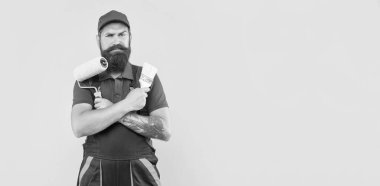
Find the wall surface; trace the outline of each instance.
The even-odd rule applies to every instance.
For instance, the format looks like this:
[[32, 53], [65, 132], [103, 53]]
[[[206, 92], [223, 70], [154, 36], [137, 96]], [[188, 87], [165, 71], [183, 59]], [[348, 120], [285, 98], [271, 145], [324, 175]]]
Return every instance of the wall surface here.
[[380, 185], [380, 54], [380, 2], [375, 0], [274, 0], [260, 1], [194, 0], [190, 1], [176, 0], [101, 1], [89, 0], [78, 1], [70, 0], [50, 1], [46, 0], [20, 1], [5, 0], [0, 2], [0, 44], [3, 64], [0, 69], [1, 87], [0, 147], [1, 155], [0, 178], [2, 185], [16, 185], [61, 186], [75, 185], [82, 156], [83, 138], [75, 138], [71, 131], [70, 116], [74, 79], [71, 71], [78, 65], [99, 55], [95, 39], [98, 17], [111, 9], [125, 12], [130, 20], [132, 29], [132, 63], [140, 65], [147, 62], [157, 66], [170, 106], [173, 137], [169, 142], [154, 141], [160, 159], [158, 165], [164, 186], [225, 186], [229, 185], [250, 186], [256, 185], [263, 186], [374, 186]]

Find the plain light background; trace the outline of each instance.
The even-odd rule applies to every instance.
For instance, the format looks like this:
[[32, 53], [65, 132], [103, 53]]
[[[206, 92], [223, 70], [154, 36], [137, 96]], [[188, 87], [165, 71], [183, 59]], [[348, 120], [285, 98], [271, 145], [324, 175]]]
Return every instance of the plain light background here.
[[156, 66], [170, 105], [173, 137], [169, 142], [154, 141], [159, 159], [158, 165], [164, 186], [225, 186], [229, 185], [290, 186], [319, 186], [356, 185], [365, 186], [380, 185], [380, 163], [380, 82], [380, 6], [377, 0], [277, 0], [255, 1], [198, 0], [186, 1], [173, 0], [97, 1], [92, 0], [78, 1], [71, 0], [50, 1], [46, 0], [24, 1], [6, 1], [0, 3], [1, 88], [0, 146], [1, 152], [0, 179], [2, 185], [19, 185], [60, 186], [75, 185], [82, 156], [82, 144], [84, 140], [75, 138], [71, 131], [70, 118], [74, 80], [72, 70], [78, 65], [99, 55], [95, 37], [98, 18], [113, 8], [126, 13], [130, 21], [132, 30], [132, 63], [140, 65], [147, 61]]

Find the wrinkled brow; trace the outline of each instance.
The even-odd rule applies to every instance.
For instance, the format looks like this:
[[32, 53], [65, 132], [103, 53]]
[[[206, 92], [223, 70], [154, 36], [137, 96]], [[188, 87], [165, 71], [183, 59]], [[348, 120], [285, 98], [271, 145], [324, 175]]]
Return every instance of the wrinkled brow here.
[[127, 29], [124, 29], [120, 30], [112, 30], [106, 31], [101, 34], [106, 35], [113, 35], [118, 34], [116, 35], [123, 34], [129, 34], [129, 31]]

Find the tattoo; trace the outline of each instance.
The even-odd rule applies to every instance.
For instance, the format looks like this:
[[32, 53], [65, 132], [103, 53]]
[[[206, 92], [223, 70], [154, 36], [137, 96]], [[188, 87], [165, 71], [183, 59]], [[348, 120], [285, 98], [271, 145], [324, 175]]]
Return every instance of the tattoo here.
[[169, 134], [167, 130], [164, 126], [164, 120], [161, 118], [157, 116], [142, 116], [135, 113], [129, 113], [119, 120], [124, 125], [137, 133], [150, 138], [154, 138], [163, 140], [167, 141], [169, 137]]

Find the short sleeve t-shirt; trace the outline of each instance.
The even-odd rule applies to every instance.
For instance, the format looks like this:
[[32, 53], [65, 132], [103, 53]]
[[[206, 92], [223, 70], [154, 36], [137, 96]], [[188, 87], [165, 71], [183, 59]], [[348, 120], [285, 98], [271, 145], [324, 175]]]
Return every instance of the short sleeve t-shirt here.
[[[96, 134], [87, 137], [84, 146], [85, 155], [86, 154], [101, 158], [112, 159], [132, 159], [154, 154], [154, 148], [152, 147], [150, 139], [136, 133], [118, 122], [116, 122], [104, 130]], [[124, 99], [128, 94], [130, 90], [130, 87], [138, 87], [138, 80], [136, 76], [142, 67], [136, 66], [128, 63], [120, 76], [114, 79], [109, 75], [105, 73], [99, 75], [80, 83], [82, 87], [85, 86], [91, 86], [99, 88], [103, 98], [107, 99], [112, 102], [116, 103]], [[148, 116], [150, 112], [163, 107], [168, 107], [165, 94], [162, 85], [158, 76], [156, 75], [154, 79], [146, 101], [146, 106], [136, 113]], [[95, 88], [80, 88], [77, 81], [75, 83], [73, 93], [73, 106], [77, 104], [84, 103], [90, 104], [94, 108], [94, 98]]]

